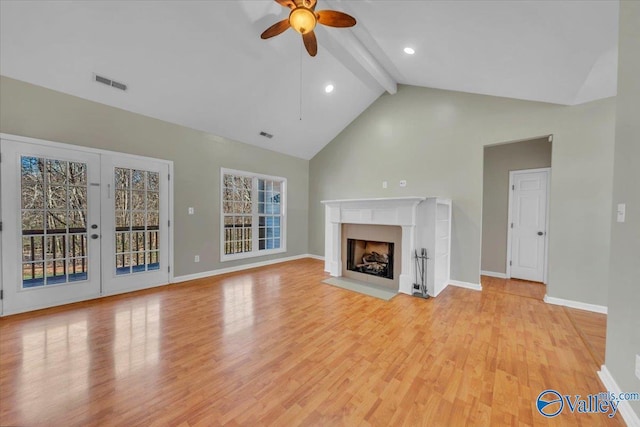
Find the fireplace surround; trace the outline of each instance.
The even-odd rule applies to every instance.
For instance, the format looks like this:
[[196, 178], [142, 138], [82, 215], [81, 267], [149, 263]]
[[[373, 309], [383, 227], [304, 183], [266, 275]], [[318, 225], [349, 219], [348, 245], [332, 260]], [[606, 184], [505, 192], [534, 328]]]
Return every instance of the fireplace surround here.
[[[427, 287], [430, 295], [435, 296], [447, 286], [449, 280], [451, 220], [451, 201], [447, 199], [420, 197], [400, 197], [394, 198], [329, 200], [321, 201], [325, 207], [325, 271], [335, 277], [346, 276], [346, 258], [343, 253], [347, 250], [346, 242], [343, 238], [343, 226], [352, 224], [398, 226], [401, 236], [399, 244], [395, 243], [394, 269], [399, 272], [394, 289], [399, 292], [411, 295], [413, 291], [413, 286], [415, 270], [413, 254], [422, 248], [426, 248], [429, 259], [427, 263]], [[380, 241], [376, 236], [369, 239], [362, 236], [358, 239]]]

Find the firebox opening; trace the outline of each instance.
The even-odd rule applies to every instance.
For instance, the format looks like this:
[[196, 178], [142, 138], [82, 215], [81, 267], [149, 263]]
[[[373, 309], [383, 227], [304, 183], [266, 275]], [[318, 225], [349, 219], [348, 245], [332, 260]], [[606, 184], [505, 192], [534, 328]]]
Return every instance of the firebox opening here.
[[351, 271], [372, 275], [389, 279], [393, 279], [393, 263], [394, 243], [351, 239], [347, 239], [347, 269]]

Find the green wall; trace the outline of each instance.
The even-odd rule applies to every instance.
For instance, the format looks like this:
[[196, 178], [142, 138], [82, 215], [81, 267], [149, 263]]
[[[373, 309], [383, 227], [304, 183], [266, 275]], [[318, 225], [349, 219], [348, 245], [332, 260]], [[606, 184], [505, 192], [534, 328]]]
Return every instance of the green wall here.
[[[620, 5], [620, 23], [617, 114], [615, 149], [615, 170], [613, 188], [613, 203], [610, 210], [615, 213], [618, 203], [626, 203], [626, 222], [618, 223], [612, 213], [612, 221], [609, 291], [609, 306], [607, 323], [606, 366], [623, 392], [640, 392], [640, 380], [634, 375], [635, 357], [640, 354], [640, 166], [640, 26], [640, 2], [622, 1]], [[640, 419], [640, 402], [631, 402], [631, 406]]]
[[[324, 213], [320, 200], [331, 199], [403, 196], [439, 196], [453, 199], [453, 215], [451, 279], [479, 284], [481, 248], [483, 161], [483, 146], [502, 142], [529, 139], [553, 134], [553, 172], [551, 182], [549, 231], [550, 235], [548, 296], [601, 305], [607, 305], [608, 260], [610, 233], [610, 214], [615, 118], [615, 97], [576, 106], [564, 106], [401, 85], [396, 95], [383, 95], [310, 161], [309, 249], [311, 253], [321, 255], [324, 251]], [[397, 186], [400, 179], [408, 180], [405, 189]], [[389, 181], [389, 188], [382, 189], [382, 180]]]
[[[0, 77], [0, 132], [78, 145], [170, 160], [174, 161], [174, 260], [174, 275], [179, 276], [308, 253], [308, 161], [270, 151], [86, 100], [5, 77]], [[220, 167], [236, 169], [284, 177], [288, 179], [288, 205], [287, 218], [288, 234], [287, 253], [275, 255], [221, 263], [219, 254], [220, 222]], [[195, 215], [187, 215], [188, 206], [195, 207]], [[193, 263], [195, 254], [200, 254], [201, 263]]]

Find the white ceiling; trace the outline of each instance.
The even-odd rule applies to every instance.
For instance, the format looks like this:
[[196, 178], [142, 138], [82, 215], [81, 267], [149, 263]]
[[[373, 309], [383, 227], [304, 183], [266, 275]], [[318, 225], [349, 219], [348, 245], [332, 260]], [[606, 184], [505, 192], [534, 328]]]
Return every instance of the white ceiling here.
[[[573, 105], [616, 95], [618, 1], [448, 1], [320, 0], [317, 9], [339, 9], [356, 17], [358, 24], [353, 29], [317, 28], [319, 54], [313, 59], [304, 52], [300, 36], [292, 30], [266, 41], [258, 37], [265, 28], [287, 16], [287, 10], [270, 0], [236, 1], [0, 1], [0, 74], [116, 107], [306, 159], [314, 156], [385, 91], [395, 93], [397, 83], [569, 105]], [[124, 92], [93, 82], [93, 72], [128, 84], [128, 91]], [[413, 47], [417, 53], [411, 57], [402, 52], [405, 46]], [[336, 86], [332, 94], [323, 92], [327, 82]], [[258, 135], [261, 130], [275, 135], [271, 140]]]

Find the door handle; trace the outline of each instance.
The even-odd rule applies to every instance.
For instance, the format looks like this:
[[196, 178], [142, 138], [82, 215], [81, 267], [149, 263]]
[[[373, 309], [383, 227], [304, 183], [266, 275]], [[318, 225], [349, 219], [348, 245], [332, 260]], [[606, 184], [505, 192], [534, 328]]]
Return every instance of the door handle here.
[[91, 237], [93, 239], [98, 239], [99, 237], [99, 235], [97, 234], [92, 234]]
[[539, 235], [537, 236], [541, 236], [544, 235], [544, 232], [540, 231], [536, 233]]

